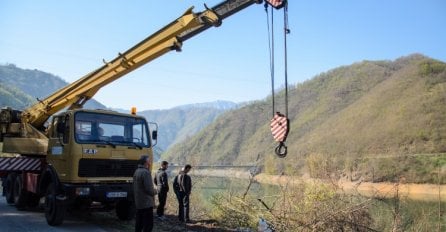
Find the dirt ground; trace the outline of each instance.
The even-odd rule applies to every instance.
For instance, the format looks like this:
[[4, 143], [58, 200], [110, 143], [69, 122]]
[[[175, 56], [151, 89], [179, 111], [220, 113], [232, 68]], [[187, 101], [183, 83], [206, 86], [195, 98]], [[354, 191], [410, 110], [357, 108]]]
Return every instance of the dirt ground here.
[[[175, 232], [186, 231], [192, 232], [194, 231], [199, 232], [210, 231], [221, 232], [236, 231], [229, 229], [223, 228], [218, 226], [216, 222], [212, 220], [194, 220], [190, 223], [184, 223], [179, 221], [176, 215], [167, 214], [165, 220], [160, 220], [155, 215], [154, 220], [154, 225], [153, 232]], [[134, 220], [128, 221], [121, 221], [117, 220], [114, 214], [110, 212], [111, 213], [92, 213], [87, 216], [76, 216], [81, 220], [85, 220], [91, 223], [97, 224], [103, 228], [107, 231], [116, 231], [129, 232], [134, 231]]]

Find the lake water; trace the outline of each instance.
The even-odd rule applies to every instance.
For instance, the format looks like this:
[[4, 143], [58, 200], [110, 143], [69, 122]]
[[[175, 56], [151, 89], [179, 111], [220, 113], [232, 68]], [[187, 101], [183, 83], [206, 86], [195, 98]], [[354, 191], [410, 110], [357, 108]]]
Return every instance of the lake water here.
[[199, 203], [204, 205], [208, 209], [212, 208], [212, 201], [213, 197], [219, 194], [227, 196], [232, 195], [230, 196], [242, 197], [246, 192], [249, 197], [257, 199], [258, 198], [262, 199], [266, 203], [272, 202], [272, 200], [278, 196], [279, 190], [278, 186], [274, 185], [270, 185], [262, 184], [256, 182], [250, 183], [249, 179], [226, 178], [218, 177], [214, 177], [192, 176], [193, 186], [193, 196], [192, 200], [199, 201]]

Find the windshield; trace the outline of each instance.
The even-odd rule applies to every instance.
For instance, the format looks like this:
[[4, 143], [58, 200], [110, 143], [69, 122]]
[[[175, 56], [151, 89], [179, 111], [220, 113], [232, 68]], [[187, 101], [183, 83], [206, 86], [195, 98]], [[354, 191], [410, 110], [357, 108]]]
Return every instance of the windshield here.
[[150, 146], [148, 134], [148, 127], [146, 122], [144, 119], [99, 113], [83, 112], [77, 112], [75, 115], [75, 138], [77, 143], [99, 143], [115, 145], [126, 145], [144, 147], [148, 147]]

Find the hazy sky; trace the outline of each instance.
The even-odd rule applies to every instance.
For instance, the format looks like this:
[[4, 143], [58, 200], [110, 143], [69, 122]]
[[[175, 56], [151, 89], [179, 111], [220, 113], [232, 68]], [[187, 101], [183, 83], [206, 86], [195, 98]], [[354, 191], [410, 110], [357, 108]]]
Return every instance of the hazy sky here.
[[[119, 52], [123, 52], [180, 16], [189, 6], [195, 6], [195, 13], [204, 10], [203, 3], [213, 7], [222, 0], [168, 0], [164, 1], [142, 0], [70, 0], [0, 0], [0, 64], [12, 63], [23, 69], [36, 69], [51, 73], [71, 82], [102, 66], [102, 59], [113, 60]], [[419, 53], [446, 62], [446, 0], [337, 0], [303, 1], [289, 0], [289, 25], [292, 33], [288, 36], [288, 76], [290, 85], [300, 83], [330, 69], [366, 60], [391, 60], [414, 53]], [[101, 89], [94, 98], [109, 107], [128, 109], [135, 105], [139, 110], [152, 109], [165, 109], [184, 104], [223, 100], [238, 102], [264, 99], [271, 91], [266, 15], [263, 5], [254, 5], [226, 19], [220, 28], [212, 28], [184, 42], [182, 53], [171, 52], [155, 60]], [[276, 87], [283, 85], [283, 17], [283, 11], [275, 11], [276, 69]]]

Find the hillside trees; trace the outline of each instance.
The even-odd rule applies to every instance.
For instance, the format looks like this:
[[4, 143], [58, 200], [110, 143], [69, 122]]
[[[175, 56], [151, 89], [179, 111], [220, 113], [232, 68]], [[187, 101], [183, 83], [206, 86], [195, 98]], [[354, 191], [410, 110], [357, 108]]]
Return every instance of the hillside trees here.
[[[365, 167], [362, 174], [366, 176], [373, 172], [366, 163], [377, 157], [394, 157], [391, 163], [398, 164], [400, 157], [421, 154], [440, 154], [440, 159], [445, 159], [446, 133], [446, 84], [445, 63], [418, 54], [414, 54], [391, 61], [364, 61], [330, 70], [289, 89], [289, 115], [291, 128], [287, 139], [288, 155], [285, 159], [276, 158], [274, 154], [275, 143], [270, 134], [269, 121], [271, 117], [271, 98], [255, 102], [225, 114], [189, 141], [178, 145], [166, 152], [165, 158], [176, 159], [179, 149], [186, 151], [186, 156], [198, 156], [196, 160], [210, 164], [231, 164], [240, 165], [251, 164], [258, 154], [263, 161], [264, 170], [271, 174], [295, 174], [312, 173], [316, 176], [326, 175], [328, 170], [330, 176], [340, 176], [359, 167]], [[277, 93], [277, 109], [284, 109], [283, 101], [284, 91]], [[400, 171], [399, 176], [409, 170], [395, 169]], [[374, 170], [380, 170], [376, 165]], [[414, 183], [422, 180], [415, 179]]]

